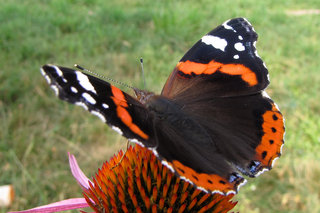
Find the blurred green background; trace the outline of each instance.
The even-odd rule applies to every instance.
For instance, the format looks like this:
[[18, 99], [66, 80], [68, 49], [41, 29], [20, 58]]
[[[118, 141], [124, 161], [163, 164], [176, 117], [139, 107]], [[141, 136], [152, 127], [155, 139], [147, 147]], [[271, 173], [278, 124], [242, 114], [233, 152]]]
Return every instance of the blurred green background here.
[[319, 99], [320, 85], [320, 14], [310, 9], [320, 9], [320, 1], [316, 0], [257, 1], [253, 0], [233, 1], [229, 0], [167, 1], [121, 0], [46, 0], [10, 1], [0, 0], [0, 157], [0, 185], [13, 184], [16, 194], [14, 202], [10, 208], [4, 208], [0, 211], [21, 210], [68, 198], [81, 196], [81, 190], [70, 173], [67, 158], [67, 151], [74, 153], [86, 174], [90, 176], [119, 149], [126, 147], [126, 140], [115, 133], [94, 116], [84, 112], [82, 108], [70, 105], [57, 99], [40, 74], [39, 69], [43, 64], [52, 63], [70, 67], [77, 63], [98, 73], [141, 88], [143, 84], [138, 58], [143, 57], [148, 89], [159, 93], [167, 77], [183, 54], [203, 35], [226, 20], [235, 17], [246, 17], [253, 25], [259, 35], [258, 52], [269, 68], [271, 83], [267, 90], [269, 94], [278, 104], [286, 119], [286, 138], [283, 156], [277, 161], [273, 170], [249, 181], [234, 199], [239, 201], [234, 211], [254, 213], [265, 212], [320, 212], [320, 103]]

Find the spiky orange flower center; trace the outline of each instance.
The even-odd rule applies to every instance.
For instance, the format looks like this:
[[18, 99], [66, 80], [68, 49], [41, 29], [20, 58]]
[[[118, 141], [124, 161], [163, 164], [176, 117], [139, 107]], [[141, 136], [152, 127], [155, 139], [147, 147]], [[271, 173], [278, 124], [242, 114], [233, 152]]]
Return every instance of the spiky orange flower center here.
[[227, 212], [235, 206], [236, 202], [229, 201], [234, 195], [225, 196], [218, 194], [208, 194], [198, 189], [191, 184], [177, 177], [159, 161], [153, 153], [147, 149], [137, 145], [134, 147], [129, 147], [124, 157], [122, 150], [118, 155], [113, 157], [110, 161], [105, 163], [98, 171], [95, 176], [89, 190], [84, 191], [84, 195], [89, 205], [97, 212]]

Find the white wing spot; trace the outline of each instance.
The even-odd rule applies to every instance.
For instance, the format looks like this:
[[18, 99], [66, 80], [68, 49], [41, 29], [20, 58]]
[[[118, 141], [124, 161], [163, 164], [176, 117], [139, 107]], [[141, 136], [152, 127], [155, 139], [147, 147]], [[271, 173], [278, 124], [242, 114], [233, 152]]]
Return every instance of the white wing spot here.
[[229, 30], [233, 30], [231, 31], [236, 32], [236, 30], [234, 30], [234, 28], [229, 25], [228, 26], [228, 22], [231, 20], [229, 20], [225, 21], [222, 25], [225, 29]]
[[[284, 143], [283, 143], [280, 148], [280, 153], [281, 155], [283, 150], [284, 144]], [[278, 156], [278, 158], [279, 158], [279, 157]]]
[[96, 116], [100, 118], [105, 124], [106, 122], [106, 118], [102, 115], [104, 114], [99, 113], [101, 112], [95, 111], [92, 110], [91, 113]]
[[76, 73], [77, 77], [78, 80], [80, 85], [85, 89], [89, 91], [91, 91], [96, 94], [98, 93], [96, 91], [90, 82], [88, 77], [84, 74], [79, 71], [74, 72]]
[[[211, 194], [213, 194], [217, 193], [221, 195], [225, 195], [224, 193], [218, 190], [213, 190], [215, 191], [211, 191]], [[234, 190], [230, 191], [229, 190], [226, 194], [227, 195], [232, 194], [236, 194]], [[202, 190], [201, 187], [200, 190]]]
[[73, 93], [78, 93], [78, 91], [75, 87], [71, 86], [71, 88], [70, 88]]
[[[192, 181], [184, 176], [180, 176], [180, 178], [187, 182], [191, 184], [194, 184]], [[209, 192], [202, 187], [199, 187], [197, 186], [198, 189], [203, 190], [205, 191], [203, 192], [207, 192], [205, 193]]]
[[49, 76], [47, 75], [43, 75], [45, 78], [48, 84], [51, 84], [51, 80]]
[[225, 51], [225, 47], [227, 46], [227, 41], [225, 39], [210, 35], [206, 35], [202, 37], [201, 41], [206, 44], [208, 45], [212, 45], [214, 48], [219, 49], [223, 51]]
[[157, 149], [152, 148], [148, 150], [151, 150], [156, 157], [159, 158], [159, 155], [157, 151], [155, 150]]
[[234, 55], [233, 58], [235, 59], [239, 59], [239, 55]]
[[262, 174], [266, 171], [270, 171], [268, 170], [270, 169], [264, 168], [253, 176], [257, 177], [260, 176]]
[[[198, 189], [204, 191], [206, 193], [208, 193], [208, 189], [207, 191], [205, 188], [197, 186]], [[220, 192], [220, 194], [224, 194], [222, 193]], [[215, 193], [213, 192], [212, 192], [213, 194]], [[194, 184], [193, 182], [192, 184]]]
[[43, 76], [47, 75], [46, 74], [44, 70], [42, 69], [44, 68], [40, 68], [40, 71]]
[[260, 56], [258, 54], [257, 50], [255, 50], [254, 53], [256, 57], [260, 58]]
[[243, 38], [240, 34], [238, 37], [239, 40], [243, 40]]
[[234, 46], [237, 51], [244, 51], [245, 49], [244, 45], [242, 43], [238, 42], [237, 44], [236, 42]]
[[271, 99], [269, 95], [268, 95], [266, 91], [262, 91], [262, 96], [266, 98]]
[[[237, 190], [238, 192], [240, 188], [247, 183], [247, 180], [245, 179], [244, 178], [243, 182], [238, 185]], [[232, 193], [232, 191], [229, 192]], [[228, 191], [227, 195], [229, 193]]]
[[56, 66], [52, 65], [53, 68], [55, 69], [58, 76], [63, 77], [63, 74], [61, 70]]
[[63, 76], [62, 78], [63, 82], [66, 83], [67, 83], [67, 81]]
[[123, 135], [123, 133], [120, 128], [119, 128], [115, 126], [110, 127], [115, 131], [121, 135]]
[[[267, 70], [267, 67], [265, 63], [263, 61], [263, 65]], [[269, 75], [268, 78], [269, 80]]]
[[46, 80], [48, 84], [51, 84], [51, 79], [49, 77], [41, 67], [40, 70], [40, 71], [42, 75], [43, 75]]
[[253, 45], [256, 49], [256, 41], [255, 42], [254, 40]]
[[83, 107], [85, 110], [88, 110], [88, 107], [82, 102], [76, 102], [75, 105]]
[[[280, 111], [279, 106], [275, 103], [273, 103], [278, 111]], [[286, 132], [285, 131], [285, 133], [286, 133]]]
[[[163, 160], [162, 159], [161, 163], [174, 173], [175, 172], [174, 168], [170, 165], [169, 165], [167, 161]], [[181, 178], [181, 177], [180, 176], [180, 178]]]
[[46, 80], [48, 84], [51, 84], [52, 82], [50, 78], [42, 68], [40, 68], [40, 71], [42, 75], [43, 75]]
[[248, 24], [252, 29], [255, 33], [256, 32], [251, 23], [245, 18], [243, 18]]
[[49, 86], [53, 89], [57, 97], [59, 94], [59, 90], [57, 86], [55, 85], [53, 85]]
[[103, 103], [102, 106], [103, 108], [108, 109], [109, 107], [107, 104]]
[[137, 144], [143, 147], [145, 147], [144, 144], [136, 139], [128, 139], [129, 141]]
[[96, 104], [96, 100], [89, 94], [87, 93], [83, 93], [82, 96], [84, 98], [91, 104], [93, 105]]
[[[272, 162], [271, 167], [274, 167], [275, 162], [279, 159], [279, 157], [275, 157], [277, 158], [274, 158]], [[282, 150], [282, 145], [281, 148]]]

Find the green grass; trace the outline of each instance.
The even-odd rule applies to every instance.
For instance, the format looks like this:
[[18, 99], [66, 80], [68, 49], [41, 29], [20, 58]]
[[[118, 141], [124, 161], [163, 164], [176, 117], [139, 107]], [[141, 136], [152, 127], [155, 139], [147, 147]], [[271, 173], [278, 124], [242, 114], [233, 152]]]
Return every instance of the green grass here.
[[268, 65], [271, 81], [268, 92], [279, 105], [286, 119], [286, 143], [283, 156], [278, 161], [272, 171], [250, 180], [246, 186], [242, 187], [235, 199], [239, 201], [235, 211], [254, 213], [261, 212], [320, 212], [320, 122], [320, 76], [319, 72], [320, 62], [320, 15], [308, 15], [298, 16], [286, 15], [286, 10], [313, 9], [320, 9], [320, 2], [316, 0], [260, 1], [251, 0], [241, 1], [210, 0], [188, 1], [162, 1], [120, 0], [114, 1], [92, 0], [10, 1], [0, 0], [0, 164], [0, 185], [13, 184], [16, 192], [15, 201], [11, 207], [0, 211], [20, 210], [68, 198], [81, 196], [81, 190], [71, 176], [67, 161], [67, 150], [76, 155], [82, 167], [88, 175], [93, 175], [102, 162], [109, 159], [117, 150], [126, 146], [125, 140], [113, 132], [99, 120], [80, 109], [58, 100], [40, 75], [39, 68], [42, 64], [51, 63], [72, 67], [74, 63], [78, 63], [94, 71], [138, 87], [143, 86], [138, 59], [144, 57], [147, 86], [150, 90], [160, 92], [163, 84], [174, 66], [182, 56], [200, 37], [225, 20], [235, 17], [245, 16], [254, 26], [259, 35], [258, 49], [260, 55]]

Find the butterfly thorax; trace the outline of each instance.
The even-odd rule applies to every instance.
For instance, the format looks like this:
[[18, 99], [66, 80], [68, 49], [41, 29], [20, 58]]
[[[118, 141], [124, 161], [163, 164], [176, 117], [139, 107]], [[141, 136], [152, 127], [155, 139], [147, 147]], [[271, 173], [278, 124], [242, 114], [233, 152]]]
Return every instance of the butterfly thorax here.
[[138, 100], [152, 112], [157, 115], [158, 118], [163, 119], [170, 117], [170, 113], [172, 115], [177, 115], [182, 113], [182, 112], [179, 106], [171, 100], [163, 96], [156, 95], [153, 93], [145, 90], [141, 90], [134, 87], [134, 91]]
[[167, 98], [163, 96], [158, 95], [154, 95], [150, 97], [146, 103], [146, 107], [158, 117], [158, 118], [163, 119], [169, 119], [173, 120], [179, 119], [180, 121], [183, 117], [185, 118], [186, 117], [178, 104]]
[[144, 105], [146, 105], [146, 104], [151, 97], [154, 96], [155, 96], [155, 94], [151, 92], [145, 90], [141, 90], [137, 88], [135, 88], [133, 89], [138, 100]]
[[204, 128], [190, 115], [183, 111], [183, 107], [174, 101], [166, 97], [159, 95], [152, 95], [148, 100], [146, 104], [147, 109], [153, 114], [154, 124], [168, 127], [177, 135], [183, 136], [183, 138], [188, 138], [188, 140], [194, 142], [196, 145], [198, 140], [205, 144], [209, 144], [214, 145], [212, 139]]

